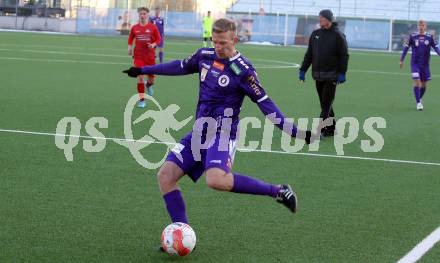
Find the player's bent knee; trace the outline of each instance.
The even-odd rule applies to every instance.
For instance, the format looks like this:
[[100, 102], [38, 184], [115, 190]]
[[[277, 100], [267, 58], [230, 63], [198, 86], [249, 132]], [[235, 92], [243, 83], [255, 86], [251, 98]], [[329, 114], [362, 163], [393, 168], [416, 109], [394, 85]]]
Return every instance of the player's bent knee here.
[[210, 169], [206, 171], [206, 182], [207, 186], [213, 189], [223, 191], [230, 191], [232, 187], [232, 182], [228, 182], [230, 181], [228, 177], [226, 172], [218, 168], [210, 168]]

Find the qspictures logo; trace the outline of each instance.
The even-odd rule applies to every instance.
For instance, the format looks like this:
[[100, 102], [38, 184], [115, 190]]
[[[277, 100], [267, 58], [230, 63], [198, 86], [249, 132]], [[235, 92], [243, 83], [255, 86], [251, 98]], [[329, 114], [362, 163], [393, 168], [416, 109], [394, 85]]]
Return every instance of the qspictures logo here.
[[[171, 104], [163, 108], [159, 102], [149, 95], [144, 98], [148, 101], [149, 108], [133, 121], [133, 113], [136, 108], [138, 97], [136, 93], [128, 100], [123, 114], [124, 138], [106, 138], [102, 131], [108, 128], [108, 119], [104, 117], [92, 117], [84, 125], [86, 136], [81, 135], [82, 125], [79, 119], [75, 117], [64, 117], [58, 123], [56, 128], [55, 145], [62, 150], [67, 161], [74, 161], [73, 149], [79, 145], [81, 138], [84, 151], [91, 153], [99, 153], [105, 149], [107, 142], [113, 142], [126, 148], [139, 165], [148, 169], [155, 169], [161, 166], [170, 152], [175, 155], [180, 162], [184, 162], [181, 153], [184, 147], [172, 136], [171, 131], [179, 131], [185, 128], [195, 117], [189, 116], [180, 122], [175, 116], [180, 109], [179, 105]], [[318, 131], [322, 128], [333, 123], [332, 119], [323, 120], [315, 117], [311, 122], [312, 142], [307, 146], [304, 140], [304, 133], [299, 132], [294, 139], [289, 134], [293, 127], [294, 119], [286, 118], [283, 127], [284, 131], [279, 142], [274, 141], [275, 124], [281, 124], [281, 119], [276, 118], [275, 113], [267, 115], [263, 123], [258, 117], [245, 117], [240, 120], [238, 125], [239, 137], [231, 136], [233, 130], [232, 117], [234, 113], [232, 108], [226, 108], [223, 115], [215, 118], [209, 117], [202, 117], [195, 120], [192, 129], [186, 128], [191, 134], [191, 153], [195, 161], [199, 160], [203, 151], [213, 147], [219, 147], [218, 151], [231, 151], [230, 146], [237, 147], [239, 151], [253, 151], [258, 150], [271, 151], [273, 146], [279, 144], [282, 150], [287, 153], [300, 152], [306, 147], [309, 152], [319, 152], [321, 138]], [[334, 136], [324, 140], [333, 140], [333, 144], [338, 155], [345, 155], [344, 147], [355, 142], [361, 135], [360, 147], [362, 151], [370, 153], [379, 152], [383, 149], [385, 142], [380, 130], [386, 128], [386, 119], [379, 117], [371, 117], [362, 122], [353, 117], [344, 117], [336, 120], [336, 128]], [[141, 151], [152, 144], [162, 144], [167, 146], [159, 161], [149, 161], [148, 155], [143, 155]], [[148, 120], [150, 124], [145, 135], [139, 138], [135, 138], [132, 127]], [[295, 122], [299, 131], [306, 131], [310, 125], [308, 118], [299, 118]], [[260, 140], [247, 140], [248, 129], [262, 130], [262, 136]], [[215, 143], [216, 139], [223, 143]], [[153, 157], [157, 160], [158, 156]]]

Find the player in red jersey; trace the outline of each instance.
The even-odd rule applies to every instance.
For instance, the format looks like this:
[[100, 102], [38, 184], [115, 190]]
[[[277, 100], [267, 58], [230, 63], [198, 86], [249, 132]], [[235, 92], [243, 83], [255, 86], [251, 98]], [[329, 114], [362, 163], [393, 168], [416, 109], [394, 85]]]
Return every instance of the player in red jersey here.
[[[154, 24], [149, 22], [149, 9], [145, 7], [138, 8], [139, 22], [131, 28], [128, 40], [128, 55], [133, 57], [134, 61], [133, 66], [138, 67], [150, 66], [155, 65], [155, 48], [161, 41], [161, 37], [157, 28]], [[148, 75], [148, 80], [144, 83], [144, 76], [140, 75], [137, 79], [137, 88], [140, 100], [138, 106], [138, 107], [143, 108], [145, 107], [144, 94], [146, 86], [148, 95], [152, 95], [152, 87], [154, 83], [154, 75]], [[133, 42], [135, 42], [135, 47], [133, 53]]]

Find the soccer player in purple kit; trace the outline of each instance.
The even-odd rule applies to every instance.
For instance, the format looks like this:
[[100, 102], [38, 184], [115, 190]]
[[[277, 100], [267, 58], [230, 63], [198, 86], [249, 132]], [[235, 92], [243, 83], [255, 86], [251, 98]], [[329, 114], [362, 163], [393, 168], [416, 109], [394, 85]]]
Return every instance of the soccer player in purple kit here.
[[438, 55], [440, 55], [440, 51], [438, 43], [430, 33], [426, 32], [427, 23], [421, 19], [418, 23], [418, 32], [412, 33], [405, 42], [403, 51], [400, 60], [400, 68], [403, 68], [405, 57], [410, 47], [412, 49], [411, 64], [411, 71], [414, 82], [413, 90], [416, 101], [416, 110], [423, 110], [422, 99], [426, 91], [428, 81], [431, 80], [430, 69], [430, 52], [432, 47]]
[[[235, 23], [228, 19], [223, 18], [216, 21], [213, 25], [213, 38], [214, 48], [201, 48], [192, 55], [182, 61], [178, 60], [158, 65], [139, 68], [132, 67], [124, 72], [133, 77], [142, 74], [175, 75], [199, 74], [199, 100], [197, 105], [196, 116], [197, 120], [208, 116], [214, 121], [214, 131], [209, 135], [205, 126], [195, 124], [192, 131], [183, 138], [172, 150], [158, 173], [159, 188], [163, 196], [166, 208], [173, 222], [188, 222], [184, 200], [177, 183], [186, 173], [195, 183], [205, 172], [207, 186], [215, 190], [247, 194], [269, 196], [276, 199], [276, 201], [283, 204], [294, 214], [297, 210], [297, 196], [289, 184], [278, 185], [270, 184], [261, 180], [237, 173], [231, 171], [235, 150], [239, 120], [239, 115], [245, 95], [249, 97], [270, 120], [279, 128], [293, 137], [303, 138], [308, 144], [317, 137], [310, 132], [298, 130], [295, 125], [287, 120], [263, 89], [250, 62], [234, 48], [238, 40]], [[200, 151], [200, 156], [194, 153], [195, 144], [199, 143], [204, 140], [210, 142], [212, 146]], [[230, 141], [222, 142], [224, 133]], [[194, 138], [198, 134], [202, 134], [199, 142]]]
[[154, 24], [157, 27], [161, 37], [161, 42], [158, 44], [157, 48], [159, 52], [159, 59], [160, 63], [163, 63], [164, 39], [164, 18], [162, 17], [160, 17], [160, 9], [161, 8], [157, 7], [155, 9], [155, 15], [154, 17], [150, 17], [150, 22]]

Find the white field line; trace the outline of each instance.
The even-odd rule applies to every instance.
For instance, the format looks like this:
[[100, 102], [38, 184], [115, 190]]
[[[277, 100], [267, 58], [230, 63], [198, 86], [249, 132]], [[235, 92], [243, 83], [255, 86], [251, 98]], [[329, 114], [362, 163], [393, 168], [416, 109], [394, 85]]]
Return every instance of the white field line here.
[[440, 241], [440, 227], [439, 227], [435, 230], [428, 236], [419, 243], [410, 251], [402, 258], [396, 263], [414, 263], [418, 261], [425, 254], [437, 243]]
[[[6, 60], [29, 61], [41, 62], [58, 63], [76, 63], [87, 64], [120, 65], [129, 65], [129, 62], [121, 62], [99, 61], [78, 60], [62, 59], [48, 59], [32, 58], [10, 57], [1, 57], [0, 55], [0, 60]], [[261, 61], [275, 62], [287, 65], [273, 66], [256, 66], [256, 68], [263, 69], [273, 69], [294, 68], [298, 68], [299, 64], [292, 63], [281, 61], [270, 60], [258, 59], [254, 59]], [[362, 73], [373, 74], [390, 75], [394, 75], [409, 76], [409, 73], [389, 72], [380, 71], [364, 70], [353, 69], [348, 72]], [[92, 54], [93, 56], [116, 57], [129, 57], [127, 56], [111, 55], [103, 54]], [[69, 54], [79, 54], [79, 53], [57, 52], [52, 51], [45, 52], [43, 53], [62, 54], [60, 53]], [[440, 76], [440, 75], [434, 74], [432, 76], [436, 77]], [[88, 53], [80, 53], [86, 55]], [[3, 50], [5, 49], [0, 49], [0, 51]]]
[[[121, 62], [99, 61], [77, 60], [61, 59], [42, 59], [32, 58], [10, 57], [1, 57], [0, 55], [0, 60], [6, 60], [29, 61], [41, 62], [58, 63], [77, 63], [86, 64], [119, 65], [130, 65], [129, 61], [125, 62]], [[409, 73], [389, 72], [380, 71], [364, 70], [353, 69], [348, 72], [361, 73], [373, 74], [390, 75], [394, 75], [409, 76]], [[274, 69], [295, 68], [299, 68], [299, 64], [291, 63], [290, 65], [286, 64], [287, 65], [273, 66], [254, 66], [258, 69]], [[440, 75], [436, 74], [432, 74], [433, 77], [439, 77]], [[287, 63], [289, 62], [277, 61], [279, 63]], [[257, 59], [255, 60], [266, 61], [262, 59]], [[273, 60], [266, 60], [271, 62]], [[99, 56], [96, 53], [95, 56]], [[104, 55], [107, 56], [109, 55]], [[120, 56], [123, 57], [125, 56]]]
[[[260, 149], [252, 150], [237, 148], [238, 151], [243, 152], [259, 152], [275, 154], [280, 154], [297, 155], [318, 157], [356, 160], [375, 161], [393, 163], [412, 164], [416, 165], [435, 166], [440, 166], [440, 163], [432, 162], [416, 161], [395, 159], [377, 158], [366, 157], [356, 156], [348, 156], [325, 154], [312, 153], [290, 152], [271, 150], [262, 150]], [[61, 137], [71, 137], [78, 138], [99, 140], [120, 141], [135, 142], [157, 144], [171, 145], [172, 147], [175, 143], [167, 142], [154, 141], [142, 140], [132, 140], [123, 138], [101, 137], [96, 137], [80, 135], [60, 134], [44, 132], [39, 132], [19, 130], [4, 129], [0, 129], [0, 132], [9, 133], [21, 134], [36, 135], [46, 136]]]
[[[77, 60], [59, 59], [39, 59], [29, 58], [9, 57], [0, 57], [0, 60], [6, 60], [27, 61], [43, 62], [56, 63], [74, 63], [87, 64], [118, 65], [124, 65], [129, 66], [130, 62], [120, 62], [98, 61]], [[256, 66], [257, 68], [262, 69], [276, 69], [291, 68], [295, 68], [299, 66], [296, 63], [295, 65], [287, 66]]]
[[[46, 50], [24, 49], [0, 48], [0, 52], [1, 51], [14, 51], [28, 53], [36, 53], [60, 55], [76, 55], [98, 57], [107, 57], [124, 58], [131, 59], [128, 55], [103, 54], [101, 53], [73, 52], [60, 51], [52, 50], [47, 50], [48, 49], [61, 48], [57, 46], [27, 45], [17, 45], [26, 48], [32, 47], [45, 48]], [[298, 68], [301, 66], [299, 64], [291, 62], [267, 59], [262, 59], [256, 58], [251, 61], [257, 61], [281, 64], [279, 65], [256, 66], [257, 68], [264, 69], [273, 69], [294, 68]], [[97, 64], [122, 64], [126, 65], [127, 63], [110, 62], [90, 61], [58, 59], [33, 59], [29, 58], [30, 61], [62, 63], [74, 63]], [[351, 72], [364, 73], [371, 74], [375, 74], [396, 75], [407, 76], [410, 74], [406, 72], [386, 72], [382, 71], [366, 70], [352, 69], [348, 71]], [[168, 51], [165, 53], [186, 56], [190, 53], [183, 52]], [[87, 50], [112, 51], [120, 52], [122, 49], [98, 49], [93, 48]], [[78, 50], [86, 50], [78, 47], [68, 47], [69, 49]], [[14, 60], [14, 57], [0, 57], [0, 59], [5, 59]], [[0, 44], [0, 47], [3, 46], [13, 46], [8, 44]], [[15, 60], [25, 60], [22, 58], [17, 58]], [[433, 77], [439, 76], [434, 74]]]
[[[75, 55], [97, 57], [106, 57], [125, 58], [130, 59], [129, 55], [123, 55], [105, 54], [95, 53], [73, 52], [60, 51], [48, 50], [42, 50], [24, 49], [20, 50], [8, 48], [0, 48], [0, 51], [15, 51], [27, 53], [40, 53], [44, 54], [65, 55]], [[119, 62], [110, 62], [94, 61], [80, 60], [58, 59], [42, 59], [30, 58], [8, 57], [0, 57], [0, 59], [7, 60], [12, 60], [44, 62], [63, 63], [71, 63], [94, 64], [124, 65], [130, 64], [129, 63]], [[300, 65], [295, 63], [290, 62], [266, 59], [261, 59], [257, 58], [252, 61], [257, 61], [273, 63], [279, 64], [281, 65], [272, 65], [256, 66], [257, 68], [262, 69], [272, 69], [295, 68], [299, 68]], [[350, 69], [349, 72], [362, 73], [372, 74], [393, 75], [407, 76], [410, 74], [406, 72], [389, 72], [369, 70], [354, 69]], [[167, 51], [167, 53], [181, 55], [189, 55], [183, 52], [179, 52]], [[120, 49], [105, 49], [108, 50], [120, 51]], [[440, 76], [440, 75], [433, 74], [432, 76], [436, 77]], [[22, 45], [28, 47], [32, 45]], [[105, 50], [103, 49], [95, 49], [98, 50]], [[44, 47], [42, 46], [36, 46], [39, 47]]]

